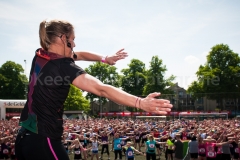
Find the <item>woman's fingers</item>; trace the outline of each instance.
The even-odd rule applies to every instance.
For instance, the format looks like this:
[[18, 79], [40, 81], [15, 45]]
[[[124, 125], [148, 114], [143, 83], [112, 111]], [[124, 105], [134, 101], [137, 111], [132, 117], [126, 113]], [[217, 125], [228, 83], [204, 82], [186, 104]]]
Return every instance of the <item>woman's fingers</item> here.
[[119, 60], [123, 59], [128, 56], [128, 53], [123, 51], [125, 49], [120, 49], [117, 53], [111, 56], [109, 56], [106, 58], [106, 62], [111, 65], [113, 65]]
[[164, 115], [168, 113], [169, 112], [163, 111], [156, 111], [151, 113], [159, 114], [163, 114]]
[[155, 101], [156, 105], [159, 104], [160, 105], [165, 103], [170, 104], [170, 101], [165, 99], [156, 99]]
[[157, 97], [161, 95], [161, 93], [157, 92], [153, 92], [155, 93], [151, 93], [146, 97], [149, 98], [153, 98]]
[[116, 54], [118, 55], [118, 54], [124, 50], [124, 48], [120, 49], [119, 52], [118, 50]]
[[172, 106], [171, 108], [171, 106], [173, 105], [168, 104], [168, 108], [167, 106], [166, 108], [167, 104], [164, 108], [164, 106], [161, 106], [151, 107], [151, 111], [155, 112], [156, 111], [164, 111], [168, 112], [171, 111]]
[[121, 49], [116, 53], [117, 59], [118, 60], [123, 59], [128, 56], [128, 53], [126, 52], [124, 52], [124, 48], [122, 49]]
[[143, 100], [147, 102], [145, 103], [148, 103], [149, 107], [153, 108], [151, 107], [169, 108], [172, 108], [172, 103], [171, 105], [169, 100], [161, 99], [150, 98], [147, 98]]
[[146, 98], [142, 99], [142, 108], [140, 105], [141, 109], [142, 109], [148, 112], [159, 114], [167, 114], [167, 112], [170, 112], [172, 107], [173, 107], [169, 100], [163, 99], [156, 99], [155, 97], [161, 96], [159, 95], [161, 94], [156, 92], [154, 93], [149, 94]]

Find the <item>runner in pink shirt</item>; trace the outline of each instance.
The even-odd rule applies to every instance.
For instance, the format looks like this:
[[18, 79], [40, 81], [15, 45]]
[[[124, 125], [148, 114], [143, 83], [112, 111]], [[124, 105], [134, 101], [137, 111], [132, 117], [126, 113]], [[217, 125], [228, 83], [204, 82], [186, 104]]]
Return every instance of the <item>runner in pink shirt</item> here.
[[217, 147], [227, 144], [231, 143], [232, 141], [230, 140], [226, 142], [220, 143], [216, 143], [216, 140], [211, 138], [209, 135], [206, 139], [204, 139], [206, 150], [206, 159], [209, 160], [218, 160], [217, 158], [217, 154], [215, 150], [215, 147]]
[[203, 143], [203, 139], [200, 135], [198, 138], [198, 160], [206, 160], [206, 146], [204, 142]]

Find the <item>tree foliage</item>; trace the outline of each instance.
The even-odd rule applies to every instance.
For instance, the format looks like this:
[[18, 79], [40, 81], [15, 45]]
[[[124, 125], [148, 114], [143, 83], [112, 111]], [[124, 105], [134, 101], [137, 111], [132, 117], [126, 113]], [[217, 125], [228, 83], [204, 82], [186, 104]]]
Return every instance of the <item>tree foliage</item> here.
[[239, 90], [238, 86], [240, 86], [240, 59], [237, 53], [235, 53], [230, 49], [228, 45], [223, 44], [219, 44], [212, 47], [211, 50], [207, 56], [207, 61], [205, 65], [201, 65], [196, 73], [198, 78], [198, 80], [193, 82], [188, 89], [188, 92], [192, 93], [195, 97], [199, 97], [203, 95], [207, 96], [207, 98], [217, 100], [221, 101], [220, 102], [221, 108], [222, 106], [222, 99], [225, 98], [235, 98]]
[[24, 70], [21, 65], [11, 61], [7, 61], [7, 62], [3, 64], [0, 68], [0, 99], [25, 99], [26, 97], [27, 83], [28, 81], [26, 75], [24, 75]]
[[68, 96], [64, 104], [64, 110], [80, 110], [86, 112], [88, 112], [90, 109], [90, 102], [82, 95], [82, 91], [76, 87], [72, 85], [71, 84]]
[[[116, 70], [117, 68], [113, 66], [111, 66], [107, 64], [99, 62], [97, 62], [92, 65], [91, 65], [87, 68], [85, 70], [87, 73], [95, 77], [101, 81], [105, 84], [108, 84], [117, 87], [121, 86], [120, 85], [119, 81], [120, 77]], [[95, 100], [93, 99], [98, 99], [101, 103], [102, 104], [106, 103], [107, 99], [102, 97], [100, 98], [96, 95], [91, 93], [87, 93], [86, 97], [91, 101]]]
[[195, 99], [200, 98], [206, 95], [203, 90], [203, 86], [201, 85], [203, 85], [202, 81], [193, 81], [187, 90], [188, 93], [190, 93], [192, 98]]
[[121, 79], [121, 86], [123, 90], [131, 94], [136, 95], [142, 95], [145, 83], [146, 83], [145, 74], [146, 70], [145, 69], [145, 64], [141, 61], [137, 59], [132, 59], [129, 65], [128, 64], [129, 68], [123, 69], [122, 70], [123, 75]]
[[[145, 68], [145, 64], [141, 61], [137, 59], [132, 59], [130, 63], [129, 65], [128, 63], [129, 68], [122, 69], [121, 71], [123, 74], [120, 81], [121, 81], [121, 86], [123, 90], [129, 93], [137, 96], [141, 96], [143, 94], [143, 90], [146, 82], [145, 76], [146, 72]], [[128, 107], [127, 108], [130, 112], [135, 111], [136, 111], [136, 108]]]
[[172, 75], [166, 79], [165, 80], [164, 75], [167, 70], [166, 66], [164, 65], [163, 64], [161, 58], [160, 60], [158, 56], [153, 56], [150, 62], [150, 67], [148, 71], [147, 69], [146, 76], [146, 81], [147, 79], [145, 86], [144, 85], [143, 95], [147, 95], [154, 92], [159, 92], [163, 94], [170, 94], [174, 92], [170, 90], [167, 88], [175, 83], [171, 82], [176, 78]]

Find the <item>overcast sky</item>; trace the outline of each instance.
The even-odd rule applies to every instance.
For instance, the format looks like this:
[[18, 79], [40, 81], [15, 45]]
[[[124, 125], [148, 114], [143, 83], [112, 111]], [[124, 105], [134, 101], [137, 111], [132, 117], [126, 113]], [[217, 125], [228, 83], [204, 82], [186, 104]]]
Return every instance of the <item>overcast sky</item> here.
[[[38, 32], [40, 22], [46, 19], [61, 19], [69, 21], [75, 26], [76, 44], [75, 51], [93, 51], [105, 55], [111, 55], [121, 48], [124, 48], [129, 53], [129, 57], [117, 63], [116, 66], [119, 72], [129, 64], [131, 59], [136, 58], [144, 62], [148, 68], [151, 57], [157, 55], [162, 59], [168, 70], [166, 74], [166, 78], [171, 75], [177, 76], [176, 82], [187, 90], [188, 85], [195, 79], [195, 74], [200, 64], [206, 63], [206, 56], [213, 46], [221, 43], [228, 44], [231, 49], [236, 53], [240, 53], [240, 0], [38, 0], [0, 0], [0, 42], [1, 46], [0, 59], [0, 66], [7, 61], [11, 60], [22, 65], [28, 75], [30, 71], [31, 61], [34, 55], [35, 50], [40, 47]], [[78, 65], [84, 68], [89, 67], [90, 62], [77, 62]], [[26, 68], [24, 61], [26, 59]]]

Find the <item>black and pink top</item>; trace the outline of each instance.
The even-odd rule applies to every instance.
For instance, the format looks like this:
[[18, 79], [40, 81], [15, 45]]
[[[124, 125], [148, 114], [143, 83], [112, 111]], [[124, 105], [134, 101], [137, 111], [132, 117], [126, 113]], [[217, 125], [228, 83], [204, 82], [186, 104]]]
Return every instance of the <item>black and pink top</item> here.
[[75, 64], [73, 59], [69, 57], [64, 57], [60, 55], [53, 53], [47, 52], [42, 49], [38, 49], [33, 59], [30, 73], [28, 91], [27, 101], [21, 114], [20, 123], [21, 126], [37, 134], [54, 139], [61, 139], [63, 132], [63, 105], [68, 95], [69, 90], [70, 86], [74, 79], [80, 75], [86, 72]]

